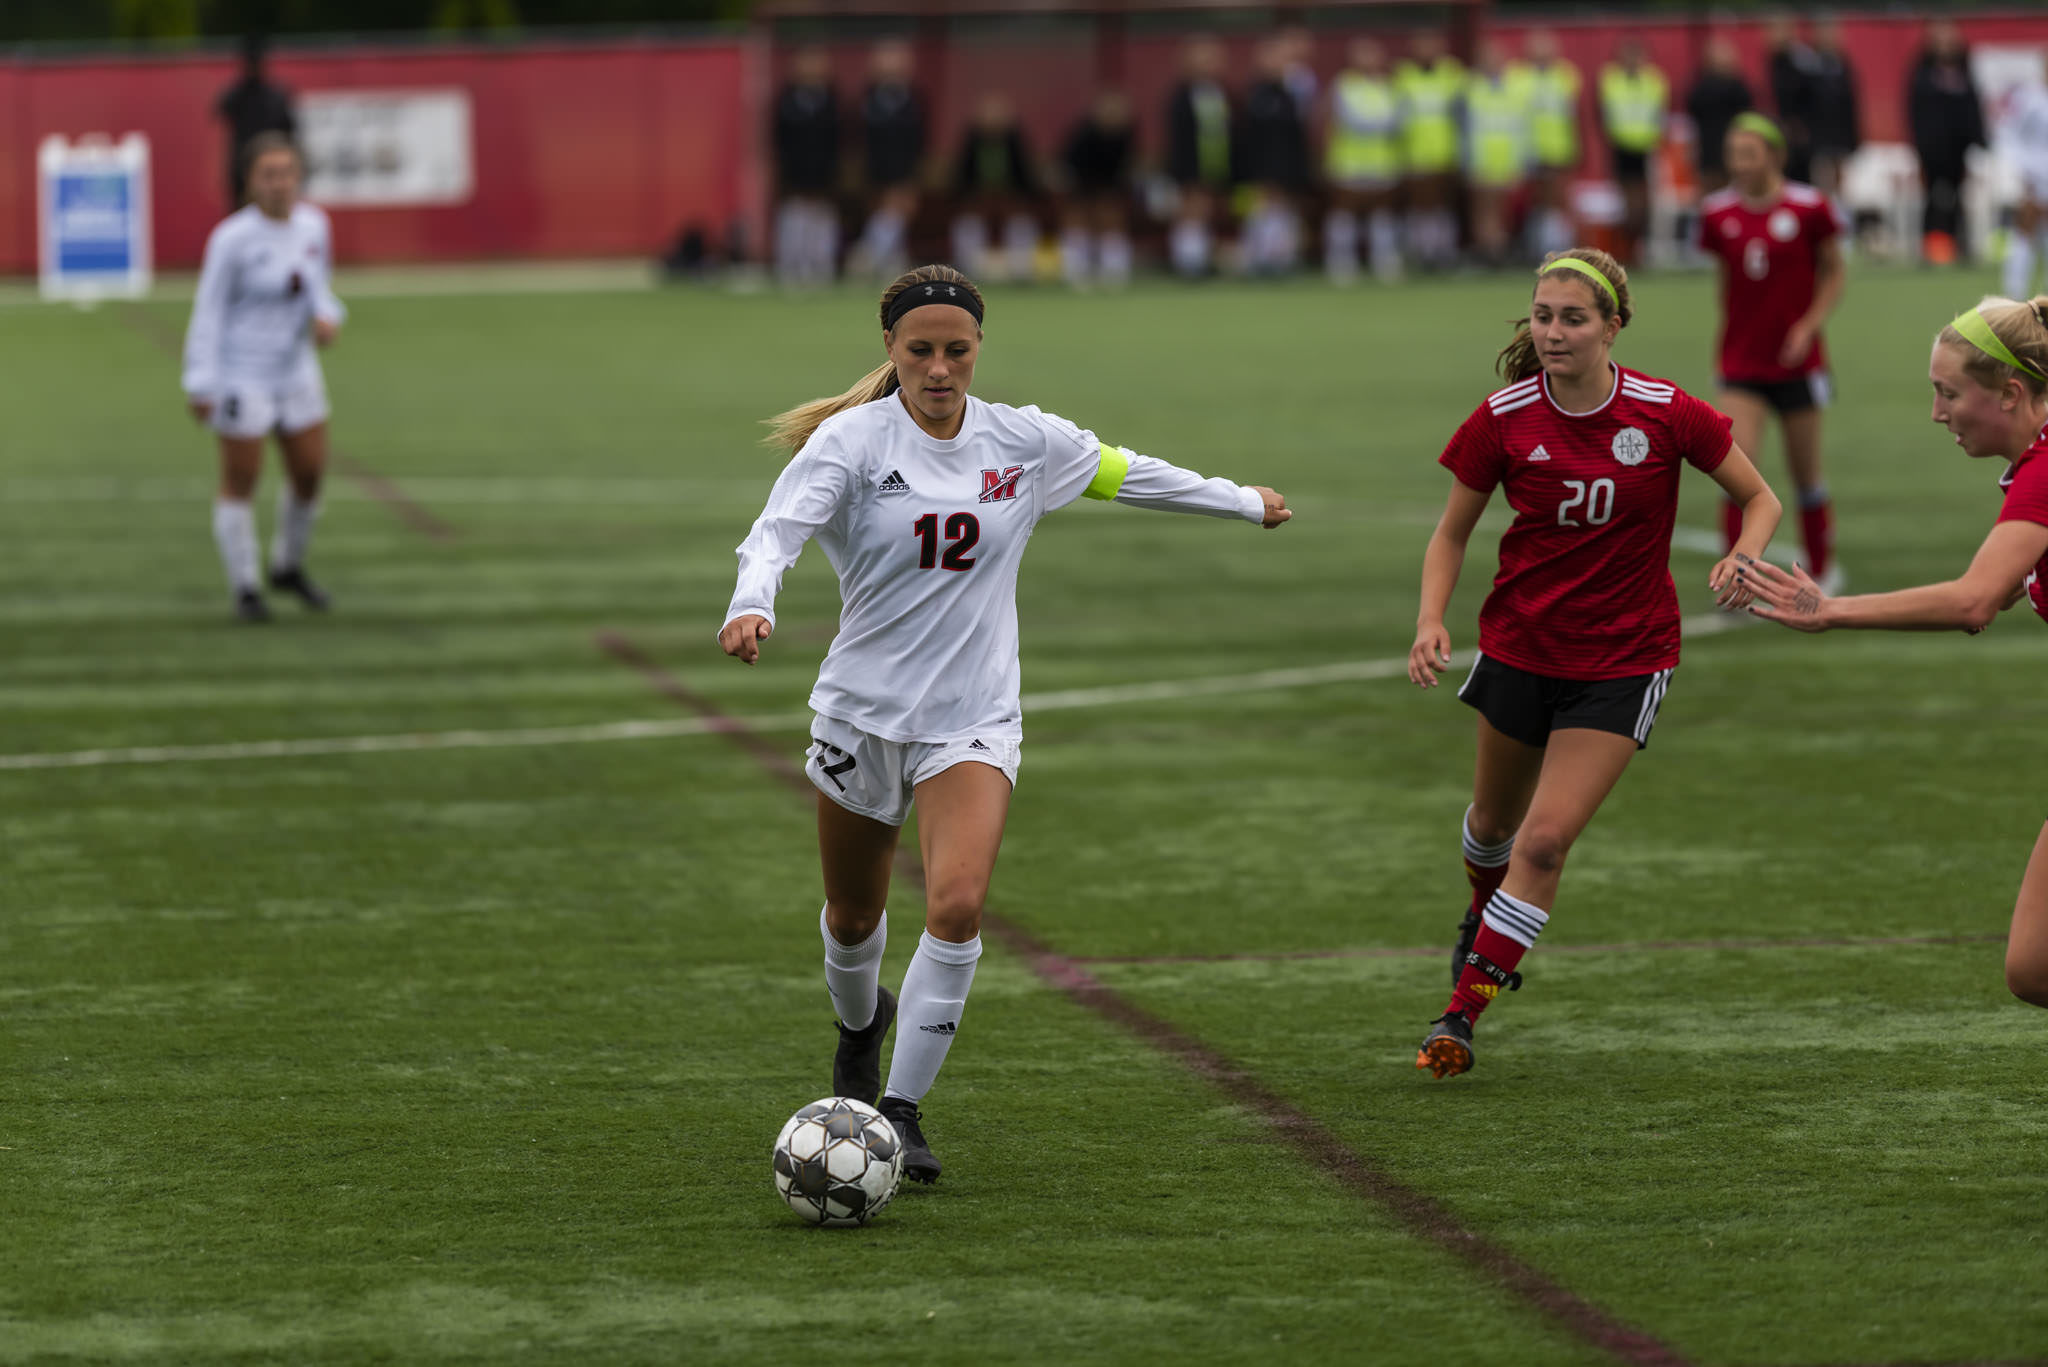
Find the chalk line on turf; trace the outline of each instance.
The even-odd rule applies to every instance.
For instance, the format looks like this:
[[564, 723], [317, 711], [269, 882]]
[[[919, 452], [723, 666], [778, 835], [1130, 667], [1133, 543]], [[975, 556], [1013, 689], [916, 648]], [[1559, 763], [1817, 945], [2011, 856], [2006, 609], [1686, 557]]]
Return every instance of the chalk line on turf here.
[[[686, 737], [739, 727], [754, 731], [786, 731], [807, 728], [811, 714], [805, 711], [736, 719], [660, 718], [550, 727], [275, 739], [195, 745], [112, 747], [70, 751], [0, 754], [0, 771], [226, 761], [477, 748], [512, 748]], [[1406, 656], [1199, 678], [1132, 683], [1027, 694], [1021, 699], [1027, 714], [1262, 692], [1347, 682], [1366, 682], [1406, 676]], [[1745, 625], [1747, 618], [1714, 612], [1685, 619], [1683, 627], [1687, 637], [1712, 635]], [[1452, 670], [1470, 665], [1470, 653], [1453, 656]]]

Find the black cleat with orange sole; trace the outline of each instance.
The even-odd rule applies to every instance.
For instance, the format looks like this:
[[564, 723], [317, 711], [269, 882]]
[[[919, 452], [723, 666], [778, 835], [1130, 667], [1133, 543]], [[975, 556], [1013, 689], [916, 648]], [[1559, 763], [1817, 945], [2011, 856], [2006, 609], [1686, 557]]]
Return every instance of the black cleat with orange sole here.
[[1438, 1079], [1459, 1075], [1470, 1070], [1474, 1062], [1472, 1022], [1461, 1012], [1453, 1011], [1437, 1018], [1418, 1051], [1415, 1067], [1429, 1071]]

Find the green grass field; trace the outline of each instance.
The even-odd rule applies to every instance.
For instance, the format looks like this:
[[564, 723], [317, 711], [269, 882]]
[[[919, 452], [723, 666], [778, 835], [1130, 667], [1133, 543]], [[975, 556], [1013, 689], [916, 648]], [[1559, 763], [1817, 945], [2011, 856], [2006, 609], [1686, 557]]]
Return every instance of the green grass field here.
[[[0, 758], [0, 1362], [1198, 1362], [1866, 1364], [2048, 1359], [2048, 1018], [2004, 994], [2000, 940], [2041, 809], [2048, 635], [2021, 612], [1978, 639], [1725, 630], [1690, 642], [1654, 741], [1577, 849], [1526, 989], [1488, 1014], [1476, 1072], [1440, 1085], [1410, 1065], [1446, 987], [1443, 957], [1464, 891], [1456, 836], [1472, 763], [1469, 712], [1372, 667], [1407, 650], [1420, 554], [1447, 485], [1435, 452], [1484, 393], [1521, 278], [1370, 290], [1145, 287], [1123, 297], [996, 291], [977, 392], [1047, 407], [1134, 448], [1285, 491], [1300, 516], [1280, 534], [1086, 504], [1044, 522], [1020, 588], [1027, 695], [1359, 663], [1354, 680], [1041, 709], [1027, 724], [1025, 765], [991, 909], [1316, 1124], [1330, 1143], [1634, 1335], [1603, 1338], [1310, 1161], [1299, 1134], [993, 944], [926, 1120], [947, 1172], [858, 1232], [801, 1228], [772, 1195], [767, 1150], [783, 1118], [830, 1082], [810, 808], [745, 749], [716, 734], [219, 759], [187, 747], [686, 721], [693, 715], [601, 647], [607, 632], [795, 757], [801, 708], [835, 620], [835, 584], [814, 550], [791, 576], [763, 665], [744, 671], [714, 646], [738, 543], [776, 472], [756, 420], [850, 381], [876, 358], [867, 293], [787, 300], [699, 292], [361, 300], [328, 369], [340, 452], [391, 482], [429, 522], [337, 477], [313, 560], [340, 610], [232, 626], [207, 531], [212, 451], [178, 405], [174, 304], [0, 314], [0, 753], [170, 748], [56, 768]], [[1833, 329], [1840, 402], [1828, 421], [1842, 555], [1856, 588], [1889, 588], [1959, 572], [1994, 515], [1996, 470], [1965, 462], [1925, 418], [1927, 339], [1989, 282], [1959, 275], [1861, 273]], [[1621, 359], [1698, 389], [1710, 363], [1709, 281], [1643, 278]], [[1483, 535], [1452, 616], [1463, 648], [1493, 559]], [[1681, 548], [1673, 565], [1688, 613], [1705, 611], [1708, 555]], [[901, 977], [921, 907], [900, 888], [886, 982]], [[1684, 520], [1709, 527], [1711, 483], [1691, 477]]]

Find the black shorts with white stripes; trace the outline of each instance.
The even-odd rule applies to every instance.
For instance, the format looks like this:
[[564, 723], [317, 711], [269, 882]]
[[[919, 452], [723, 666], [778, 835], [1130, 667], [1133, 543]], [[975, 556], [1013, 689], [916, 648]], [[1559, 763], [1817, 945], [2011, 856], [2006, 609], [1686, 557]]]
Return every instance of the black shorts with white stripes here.
[[1546, 747], [1551, 732], [1564, 729], [1589, 729], [1629, 736], [1645, 749], [1674, 669], [1610, 680], [1570, 680], [1533, 673], [1480, 654], [1458, 696], [1481, 714], [1494, 728], [1513, 739], [1534, 747]]

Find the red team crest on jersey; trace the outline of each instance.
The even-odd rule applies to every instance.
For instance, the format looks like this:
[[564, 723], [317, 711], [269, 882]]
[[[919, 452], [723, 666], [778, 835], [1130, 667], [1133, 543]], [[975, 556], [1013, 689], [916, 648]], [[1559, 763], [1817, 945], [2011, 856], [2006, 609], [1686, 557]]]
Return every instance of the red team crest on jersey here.
[[1018, 484], [1024, 469], [1021, 464], [1000, 469], [982, 469], [982, 489], [978, 500], [982, 503], [1012, 500], [1017, 496]]

